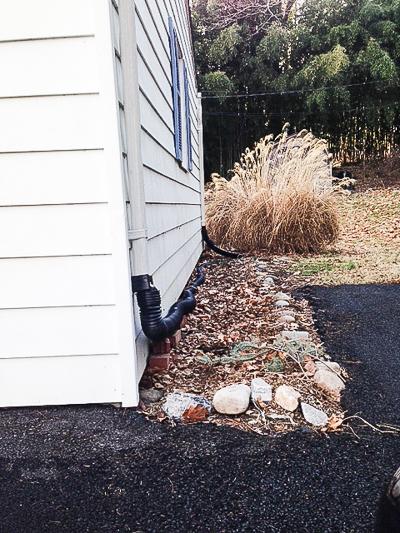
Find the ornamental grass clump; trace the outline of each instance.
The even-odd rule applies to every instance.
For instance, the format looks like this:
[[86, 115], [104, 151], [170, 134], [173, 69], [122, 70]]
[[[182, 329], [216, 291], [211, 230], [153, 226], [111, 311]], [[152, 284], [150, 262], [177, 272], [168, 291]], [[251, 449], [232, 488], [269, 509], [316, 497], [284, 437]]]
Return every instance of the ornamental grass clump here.
[[239, 163], [235, 164], [230, 181], [213, 174], [213, 184], [207, 195], [206, 215], [209, 234], [220, 246], [231, 247], [241, 251], [253, 251], [261, 249], [274, 253], [307, 253], [320, 251], [337, 239], [339, 231], [338, 218], [333, 199], [331, 160], [326, 141], [317, 138], [305, 129], [296, 135], [288, 136], [286, 124], [283, 133], [274, 139], [272, 135], [263, 138], [254, 146], [253, 150], [247, 149]]

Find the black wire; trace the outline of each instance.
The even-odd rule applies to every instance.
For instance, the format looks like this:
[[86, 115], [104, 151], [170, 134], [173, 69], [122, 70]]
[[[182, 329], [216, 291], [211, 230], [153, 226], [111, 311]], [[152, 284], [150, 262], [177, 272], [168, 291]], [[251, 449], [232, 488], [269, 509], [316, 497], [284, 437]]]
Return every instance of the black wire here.
[[317, 88], [304, 89], [281, 91], [270, 92], [256, 93], [251, 93], [233, 94], [227, 95], [223, 94], [217, 95], [201, 96], [202, 100], [214, 99], [237, 98], [246, 98], [266, 96], [272, 96], [298, 94], [310, 92], [315, 92], [319, 91], [324, 90], [362, 86], [377, 84], [388, 83], [383, 81], [371, 81], [369, 82], [365, 82], [348, 84], [332, 86], [328, 86]]
[[[265, 113], [227, 112], [220, 111], [210, 112], [203, 112], [204, 115], [211, 116], [219, 116], [242, 117], [261, 117], [265, 118], [270, 116], [274, 116], [281, 117], [279, 116], [298, 115], [303, 116], [316, 114], [316, 111], [289, 111]], [[382, 103], [381, 105], [377, 105], [365, 107], [358, 107], [350, 109], [344, 109], [342, 113], [349, 113], [368, 110], [373, 109], [380, 109], [389, 105], [399, 104], [400, 102], [399, 100], [388, 103]]]

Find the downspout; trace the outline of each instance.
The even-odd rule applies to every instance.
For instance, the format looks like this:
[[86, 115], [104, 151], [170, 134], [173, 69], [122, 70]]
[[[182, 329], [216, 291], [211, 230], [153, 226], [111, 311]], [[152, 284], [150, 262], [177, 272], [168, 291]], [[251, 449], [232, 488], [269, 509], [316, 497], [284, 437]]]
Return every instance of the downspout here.
[[197, 96], [197, 103], [198, 101], [197, 110], [198, 127], [199, 145], [199, 162], [200, 170], [199, 174], [200, 180], [201, 207], [201, 223], [203, 228], [205, 225], [205, 200], [204, 189], [205, 185], [204, 156], [204, 136], [203, 129], [202, 106], [202, 94], [199, 92]]
[[145, 209], [145, 200], [143, 170], [140, 133], [141, 129], [139, 95], [139, 88], [136, 39], [135, 12], [134, 3], [130, 0], [121, 0], [119, 8], [121, 24], [121, 54], [124, 64], [123, 78], [124, 106], [125, 116], [129, 118], [125, 124], [128, 141], [127, 150], [130, 196], [128, 209], [129, 213], [129, 220], [128, 237], [131, 247], [130, 258], [131, 270], [135, 275], [148, 274], [147, 235]]

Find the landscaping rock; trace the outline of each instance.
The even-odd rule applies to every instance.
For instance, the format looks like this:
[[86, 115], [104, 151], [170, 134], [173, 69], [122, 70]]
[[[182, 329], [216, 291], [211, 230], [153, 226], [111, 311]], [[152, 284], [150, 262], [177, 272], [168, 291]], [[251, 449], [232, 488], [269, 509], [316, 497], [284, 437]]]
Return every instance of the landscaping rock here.
[[280, 334], [286, 339], [292, 341], [297, 341], [308, 340], [310, 336], [308, 332], [304, 331], [284, 331]]
[[141, 389], [139, 393], [140, 397], [141, 400], [146, 404], [156, 403], [162, 399], [164, 395], [164, 392], [155, 388], [150, 388], [148, 389]]
[[171, 393], [167, 395], [166, 400], [162, 407], [163, 411], [167, 414], [168, 417], [174, 420], [181, 420], [191, 422], [201, 421], [206, 419], [211, 411], [212, 406], [205, 398], [187, 393]]
[[278, 311], [282, 317], [282, 315], [288, 315], [295, 316], [295, 314], [296, 314], [294, 310], [289, 308], [285, 308]]
[[284, 409], [290, 411], [295, 411], [299, 404], [300, 393], [290, 386], [286, 385], [282, 385], [277, 388], [275, 395], [275, 402]]
[[281, 308], [290, 306], [289, 302], [285, 300], [279, 300], [275, 302], [275, 307]]
[[305, 419], [308, 423], [314, 426], [320, 427], [326, 425], [328, 421], [328, 417], [325, 412], [314, 407], [306, 403], [302, 402], [301, 405], [302, 412]]
[[320, 361], [316, 361], [315, 363], [318, 370], [330, 370], [334, 373], [340, 374], [341, 372], [341, 368], [339, 364], [335, 362], [329, 361], [324, 362]]
[[233, 384], [219, 389], [215, 394], [213, 400], [213, 405], [216, 411], [222, 414], [229, 414], [231, 415], [240, 414], [246, 411], [249, 405], [251, 389], [248, 385], [242, 384]]
[[257, 270], [262, 272], [267, 271], [269, 267], [267, 263], [263, 262], [256, 262], [256, 268]]
[[263, 280], [263, 285], [268, 287], [276, 285], [275, 284], [273, 278], [269, 277], [265, 277]]
[[254, 378], [251, 383], [251, 398], [253, 402], [260, 401], [264, 402], [268, 402], [272, 401], [272, 386], [265, 381], [261, 378]]
[[282, 315], [278, 318], [278, 322], [284, 324], [294, 323], [295, 321], [295, 317], [291, 315]]
[[335, 400], [340, 400], [340, 393], [345, 387], [343, 380], [335, 373], [328, 369], [319, 368], [314, 376], [314, 382], [317, 384], [319, 388], [323, 390], [332, 396]]
[[274, 297], [275, 300], [279, 300], [290, 301], [291, 299], [290, 295], [287, 294], [282, 292], [279, 292], [275, 294]]

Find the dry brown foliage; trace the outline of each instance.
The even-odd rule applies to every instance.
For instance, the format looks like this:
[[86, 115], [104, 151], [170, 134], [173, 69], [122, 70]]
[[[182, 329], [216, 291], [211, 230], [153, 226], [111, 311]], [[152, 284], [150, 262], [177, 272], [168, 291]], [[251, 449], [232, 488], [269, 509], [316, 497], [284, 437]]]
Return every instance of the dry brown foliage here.
[[213, 187], [208, 190], [206, 213], [208, 230], [211, 236], [218, 244], [244, 251], [267, 250], [274, 253], [284, 253], [291, 252], [304, 253], [320, 251], [337, 239], [339, 231], [338, 219], [332, 195], [331, 158], [325, 141], [316, 138], [306, 130], [289, 137], [285, 131], [275, 139], [270, 135], [260, 140], [252, 150], [247, 149], [239, 163], [235, 164], [232, 179], [228, 181], [213, 174]]

